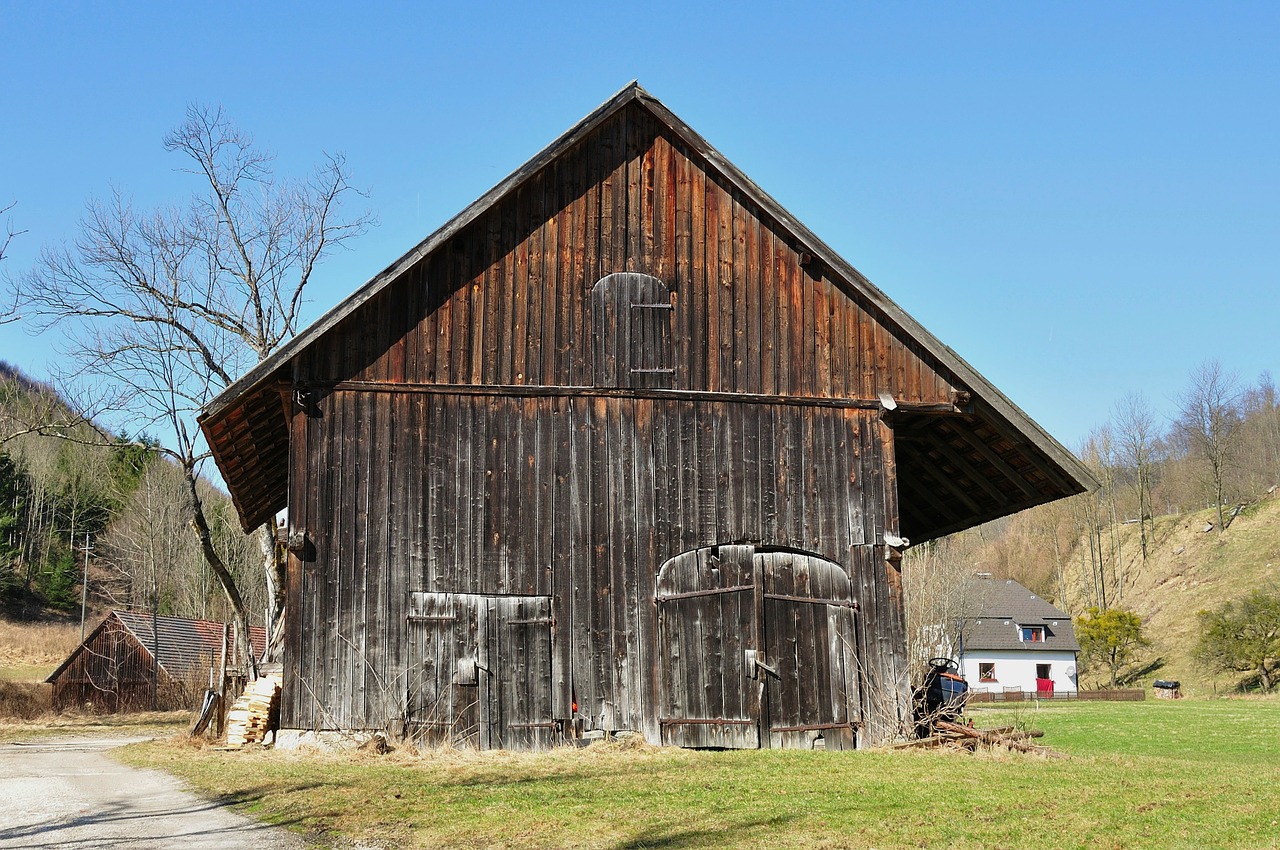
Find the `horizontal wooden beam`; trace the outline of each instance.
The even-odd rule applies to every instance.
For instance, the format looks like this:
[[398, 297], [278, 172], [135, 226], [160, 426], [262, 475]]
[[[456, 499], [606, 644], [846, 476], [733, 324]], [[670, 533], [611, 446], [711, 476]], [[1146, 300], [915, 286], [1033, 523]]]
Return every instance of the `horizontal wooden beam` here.
[[[304, 391], [327, 391], [410, 394], [461, 395], [499, 397], [612, 398], [654, 399], [727, 403], [783, 405], [836, 409], [880, 410], [882, 405], [878, 399], [840, 398], [698, 391], [655, 388], [612, 388], [589, 386], [493, 385], [357, 381], [298, 383], [296, 389]], [[959, 415], [959, 411], [949, 403], [924, 403], [898, 402], [897, 412]]]

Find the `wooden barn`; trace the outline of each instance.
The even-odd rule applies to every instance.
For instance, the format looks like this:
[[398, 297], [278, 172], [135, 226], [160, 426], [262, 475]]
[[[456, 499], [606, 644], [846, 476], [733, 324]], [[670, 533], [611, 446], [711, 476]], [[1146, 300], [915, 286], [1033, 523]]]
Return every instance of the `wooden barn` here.
[[[209, 670], [219, 668], [224, 647], [224, 623], [163, 616], [140, 612], [112, 611], [45, 681], [52, 685], [52, 707], [58, 711], [88, 707], [100, 712], [193, 709], [209, 680]], [[256, 652], [265, 646], [265, 629], [252, 626], [250, 640]]]
[[247, 530], [287, 509], [290, 545], [282, 719], [285, 729], [395, 729], [487, 747], [538, 748], [587, 731], [637, 730], [653, 743], [710, 747], [856, 747], [894, 738], [910, 720], [898, 556], [905, 546], [1085, 490], [1090, 476], [1069, 452], [640, 86], [631, 84], [225, 391], [206, 408], [200, 420]]

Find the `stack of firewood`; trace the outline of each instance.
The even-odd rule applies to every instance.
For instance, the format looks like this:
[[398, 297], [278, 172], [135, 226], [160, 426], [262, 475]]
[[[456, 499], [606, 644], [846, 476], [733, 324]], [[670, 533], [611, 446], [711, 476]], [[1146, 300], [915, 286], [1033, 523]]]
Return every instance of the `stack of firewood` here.
[[263, 741], [269, 726], [270, 720], [279, 698], [280, 681], [270, 675], [256, 679], [233, 704], [227, 715], [227, 746], [231, 748], [242, 748], [245, 744]]
[[937, 721], [933, 723], [934, 734], [923, 738], [894, 745], [893, 748], [935, 747], [948, 745], [961, 747], [972, 751], [983, 745], [991, 747], [998, 746], [1019, 751], [1039, 754], [1052, 758], [1068, 758], [1063, 754], [1048, 747], [1030, 744], [1027, 739], [1044, 737], [1043, 731], [1037, 730], [1018, 731], [1012, 726], [987, 729], [980, 729], [946, 721]]

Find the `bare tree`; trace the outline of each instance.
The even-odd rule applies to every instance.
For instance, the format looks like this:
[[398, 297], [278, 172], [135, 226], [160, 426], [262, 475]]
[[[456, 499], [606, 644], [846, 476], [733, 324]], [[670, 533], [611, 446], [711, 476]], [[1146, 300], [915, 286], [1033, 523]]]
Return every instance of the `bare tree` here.
[[[215, 596], [214, 578], [193, 535], [187, 533], [186, 482], [180, 469], [174, 463], [159, 461], [148, 464], [135, 489], [125, 497], [122, 509], [95, 545], [100, 563], [108, 567], [111, 579], [103, 589], [113, 603], [130, 607], [151, 607], [153, 600], [160, 614], [201, 619], [227, 620], [229, 612]], [[202, 481], [201, 496], [219, 554], [236, 575], [250, 610], [261, 610], [265, 597], [261, 583], [245, 582], [244, 565], [254, 564], [252, 540], [236, 528], [227, 498]]]
[[1176, 427], [1185, 440], [1189, 449], [1201, 460], [1217, 513], [1217, 530], [1220, 535], [1224, 529], [1223, 503], [1226, 495], [1225, 484], [1228, 472], [1235, 462], [1234, 452], [1240, 424], [1240, 394], [1236, 375], [1225, 371], [1219, 361], [1211, 360], [1202, 364], [1192, 372], [1189, 387], [1179, 399], [1179, 416]]
[[960, 631], [965, 618], [970, 615], [968, 594], [978, 548], [983, 543], [977, 534], [964, 532], [908, 549], [903, 560], [904, 603], [908, 636], [909, 670], [913, 681], [920, 681], [928, 669], [928, 660], [935, 657], [951, 657], [960, 651]]
[[1151, 542], [1148, 534], [1154, 532], [1152, 499], [1153, 483], [1157, 460], [1156, 452], [1160, 437], [1155, 414], [1142, 393], [1128, 393], [1117, 405], [1115, 416], [1118, 458], [1133, 474], [1137, 500], [1140, 545], [1143, 562], [1147, 559]]
[[[6, 220], [4, 234], [0, 239], [0, 263], [6, 258], [10, 244], [15, 236], [20, 235], [26, 231], [15, 231], [11, 220]], [[16, 321], [20, 317], [15, 307], [11, 306], [0, 307], [0, 325]], [[0, 207], [0, 216], [7, 214], [16, 205], [11, 202], [8, 206]]]
[[1250, 460], [1242, 471], [1240, 485], [1247, 494], [1255, 495], [1264, 491], [1280, 482], [1280, 395], [1269, 372], [1263, 372], [1259, 377], [1256, 384], [1244, 393], [1242, 399], [1243, 428], [1240, 442], [1241, 456]]
[[[327, 154], [306, 180], [286, 180], [272, 174], [272, 158], [216, 108], [192, 106], [181, 124], [163, 140], [167, 150], [181, 155], [187, 172], [197, 177], [201, 188], [183, 207], [141, 212], [118, 190], [105, 201], [90, 201], [74, 246], [44, 250], [35, 268], [17, 281], [16, 302], [40, 331], [56, 326], [63, 331], [71, 370], [61, 376], [65, 385], [79, 388], [82, 409], [95, 416], [111, 415], [135, 427], [174, 435], [163, 451], [184, 471], [186, 513], [205, 560], [223, 588], [246, 645], [249, 613], [234, 574], [219, 553], [201, 490], [200, 471], [209, 453], [194, 419], [201, 408], [248, 367], [261, 360], [297, 330], [304, 293], [319, 260], [369, 226], [369, 214], [341, 215], [342, 202], [353, 192], [344, 158]], [[266, 579], [272, 588], [271, 620], [282, 621], [280, 598], [285, 584], [277, 571], [270, 523], [259, 531]]]
[[1116, 500], [1116, 451], [1112, 426], [1108, 423], [1091, 430], [1080, 453], [1080, 457], [1098, 479], [1101, 486], [1092, 492], [1081, 495], [1075, 502], [1077, 522], [1085, 537], [1089, 559], [1089, 568], [1083, 570], [1085, 547], [1081, 547], [1082, 575], [1088, 577], [1084, 595], [1105, 610], [1117, 602], [1123, 588], [1122, 551], [1118, 528], [1119, 521]]

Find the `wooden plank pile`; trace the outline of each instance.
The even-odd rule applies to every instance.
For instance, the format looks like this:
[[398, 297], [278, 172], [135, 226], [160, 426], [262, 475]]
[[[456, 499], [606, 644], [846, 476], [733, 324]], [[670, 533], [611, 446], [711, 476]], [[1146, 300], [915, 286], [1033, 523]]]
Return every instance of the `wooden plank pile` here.
[[263, 741], [268, 730], [273, 713], [277, 710], [280, 690], [280, 680], [268, 674], [252, 682], [241, 696], [236, 699], [227, 715], [227, 739], [226, 744], [228, 748], [240, 748], [249, 743], [259, 743]]
[[919, 748], [953, 746], [975, 751], [981, 746], [993, 747], [998, 746], [1023, 752], [1039, 754], [1051, 758], [1069, 758], [1065, 754], [1048, 747], [1029, 743], [1028, 739], [1044, 737], [1043, 731], [1037, 730], [1018, 731], [1011, 726], [988, 729], [979, 729], [945, 721], [938, 721], [933, 724], [936, 733], [924, 738], [892, 745], [891, 749]]

